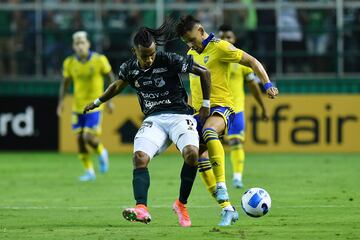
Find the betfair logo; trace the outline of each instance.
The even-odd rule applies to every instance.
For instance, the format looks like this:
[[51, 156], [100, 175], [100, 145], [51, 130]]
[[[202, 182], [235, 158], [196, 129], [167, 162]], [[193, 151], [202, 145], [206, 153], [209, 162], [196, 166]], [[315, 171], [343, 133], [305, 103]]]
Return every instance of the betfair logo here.
[[298, 115], [291, 112], [294, 106], [287, 104], [280, 104], [273, 109], [273, 111], [270, 122], [272, 131], [271, 137], [265, 137], [263, 133], [260, 130], [262, 124], [269, 124], [261, 121], [261, 114], [254, 105], [252, 108], [250, 118], [252, 125], [252, 136], [255, 143], [265, 145], [273, 142], [276, 145], [281, 144], [289, 140], [294, 145], [316, 145], [320, 143], [324, 143], [327, 145], [340, 145], [344, 143], [345, 139], [350, 140], [347, 136], [352, 131], [356, 131], [356, 126], [358, 126], [359, 122], [358, 116], [354, 113], [343, 114], [337, 114], [333, 113], [334, 109], [331, 104], [327, 104], [316, 114], [300, 114]]

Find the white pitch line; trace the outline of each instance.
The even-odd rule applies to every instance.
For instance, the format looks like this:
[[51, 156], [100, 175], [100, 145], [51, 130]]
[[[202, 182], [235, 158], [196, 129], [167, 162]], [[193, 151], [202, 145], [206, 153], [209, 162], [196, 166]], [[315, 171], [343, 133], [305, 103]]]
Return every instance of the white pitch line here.
[[[54, 209], [54, 210], [58, 209], [63, 210], [83, 210], [106, 209], [122, 209], [127, 208], [132, 206], [130, 205], [128, 206], [91, 206], [93, 207], [87, 206], [72, 206], [68, 207], [48, 206], [0, 206], [0, 210], [49, 210]], [[356, 206], [334, 205], [322, 205], [318, 206], [310, 205], [296, 205], [292, 206], [273, 206], [272, 208], [286, 209], [311, 208], [360, 208]], [[194, 205], [196, 206], [189, 205], [188, 208], [202, 209], [209, 208], [218, 208], [218, 206], [216, 205]], [[171, 209], [172, 205], [151, 205], [148, 207], [153, 208], [167, 208]]]

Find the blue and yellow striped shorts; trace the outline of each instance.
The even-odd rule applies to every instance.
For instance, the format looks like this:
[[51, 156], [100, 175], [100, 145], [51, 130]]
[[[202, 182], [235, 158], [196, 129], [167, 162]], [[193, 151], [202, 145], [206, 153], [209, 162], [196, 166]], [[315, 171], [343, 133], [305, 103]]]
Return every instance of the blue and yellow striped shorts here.
[[101, 120], [102, 116], [101, 115], [101, 111], [97, 111], [95, 112], [91, 112], [86, 114], [82, 114], [74, 112], [73, 111], [72, 118], [72, 130], [77, 133], [82, 131], [91, 133], [96, 134], [100, 134], [101, 132]]
[[[229, 107], [225, 107], [217, 106], [215, 107], [211, 107], [210, 110], [210, 115], [208, 116], [211, 116], [215, 114], [218, 114], [223, 117], [223, 118], [225, 122], [226, 126], [224, 134], [227, 134], [228, 129], [232, 122], [234, 117], [234, 113], [232, 109]], [[202, 131], [204, 124], [200, 121], [199, 116], [197, 113], [194, 117], [196, 119], [197, 123], [197, 129], [200, 139], [200, 143], [204, 144], [204, 141], [202, 137]]]

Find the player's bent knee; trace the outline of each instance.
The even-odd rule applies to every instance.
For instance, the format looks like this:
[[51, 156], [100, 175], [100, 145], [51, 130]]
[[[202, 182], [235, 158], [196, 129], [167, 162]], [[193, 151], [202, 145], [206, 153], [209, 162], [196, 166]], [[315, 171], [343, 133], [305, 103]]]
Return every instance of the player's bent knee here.
[[148, 164], [150, 160], [150, 157], [144, 152], [140, 151], [136, 151], [133, 156], [133, 162], [134, 168], [143, 168], [147, 167]]
[[199, 156], [198, 154], [199, 150], [198, 147], [192, 145], [188, 145], [186, 146], [185, 146], [182, 152], [184, 159], [184, 161], [188, 164], [192, 166], [195, 166], [197, 162], [198, 156]]
[[220, 114], [216, 113], [213, 114], [213, 115], [208, 118], [203, 127], [202, 131], [204, 131], [206, 129], [212, 129], [218, 134], [222, 134], [224, 131], [226, 127], [226, 123], [222, 116]]

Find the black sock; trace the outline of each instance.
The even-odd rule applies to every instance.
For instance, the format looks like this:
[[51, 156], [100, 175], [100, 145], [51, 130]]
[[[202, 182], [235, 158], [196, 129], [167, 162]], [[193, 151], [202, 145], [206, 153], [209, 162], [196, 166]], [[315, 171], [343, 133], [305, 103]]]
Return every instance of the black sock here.
[[197, 166], [191, 166], [185, 162], [184, 163], [181, 172], [181, 176], [180, 174], [181, 180], [181, 184], [180, 188], [179, 201], [184, 204], [186, 204], [189, 196], [191, 192], [194, 181], [196, 176], [197, 170]]
[[147, 199], [148, 191], [150, 184], [150, 178], [148, 168], [139, 168], [133, 170], [133, 190], [135, 201], [136, 199], [136, 204], [142, 204], [147, 205]]

